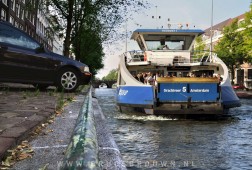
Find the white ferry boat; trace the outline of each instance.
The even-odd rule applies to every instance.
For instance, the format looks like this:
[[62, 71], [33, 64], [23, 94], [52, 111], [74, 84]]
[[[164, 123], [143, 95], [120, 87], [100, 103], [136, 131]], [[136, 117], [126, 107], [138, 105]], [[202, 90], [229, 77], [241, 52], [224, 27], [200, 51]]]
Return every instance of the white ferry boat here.
[[138, 29], [133, 32], [131, 39], [137, 42], [142, 51], [130, 51], [123, 54], [120, 57], [117, 85], [117, 104], [121, 110], [126, 107], [139, 108], [149, 114], [220, 114], [227, 113], [229, 108], [238, 107], [241, 105], [239, 100], [231, 85], [229, 77], [228, 69], [224, 62], [215, 54], [211, 52], [205, 52], [201, 54], [197, 53], [193, 53], [193, 47], [196, 37], [204, 33], [202, 30], [194, 29]]

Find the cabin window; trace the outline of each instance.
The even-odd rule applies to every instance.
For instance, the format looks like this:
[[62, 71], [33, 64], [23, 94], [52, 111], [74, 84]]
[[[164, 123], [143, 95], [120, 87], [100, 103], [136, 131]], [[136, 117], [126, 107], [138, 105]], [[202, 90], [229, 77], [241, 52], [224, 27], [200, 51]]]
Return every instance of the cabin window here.
[[[148, 34], [149, 35], [144, 35], [144, 39], [145, 39], [148, 50], [189, 50], [194, 38], [194, 36], [189, 36], [173, 35], [169, 36], [154, 34], [156, 35], [152, 35]], [[166, 48], [165, 49], [165, 44], [168, 47]]]
[[146, 43], [149, 51], [150, 50], [165, 50], [164, 47], [164, 45], [167, 45], [168, 49], [167, 47], [167, 50], [183, 50], [184, 41], [174, 42], [169, 41], [165, 41], [165, 43], [163, 44], [159, 41], [146, 41]]

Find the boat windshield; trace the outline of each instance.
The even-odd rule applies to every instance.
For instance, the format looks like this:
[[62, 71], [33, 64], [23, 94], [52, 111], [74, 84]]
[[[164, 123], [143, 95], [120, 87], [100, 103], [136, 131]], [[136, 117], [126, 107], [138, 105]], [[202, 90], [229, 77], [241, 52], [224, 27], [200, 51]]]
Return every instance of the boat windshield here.
[[173, 42], [171, 41], [165, 41], [164, 45], [163, 43], [162, 45], [160, 41], [146, 41], [146, 43], [148, 50], [185, 50], [183, 49], [184, 41]]
[[189, 50], [195, 37], [194, 35], [168, 35], [160, 34], [162, 35], [156, 34], [146, 34], [142, 36], [147, 46], [147, 49], [150, 50]]

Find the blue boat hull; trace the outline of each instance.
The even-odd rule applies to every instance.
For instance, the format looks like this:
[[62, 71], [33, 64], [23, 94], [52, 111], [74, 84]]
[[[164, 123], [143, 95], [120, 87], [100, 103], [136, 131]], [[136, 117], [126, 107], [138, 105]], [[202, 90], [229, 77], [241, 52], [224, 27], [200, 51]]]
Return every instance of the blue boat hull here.
[[220, 98], [219, 90], [218, 88], [218, 84], [214, 83], [161, 83], [159, 86], [158, 90], [157, 97], [159, 100], [159, 102], [188, 102], [190, 99], [190, 102], [217, 102]]
[[231, 108], [236, 107], [240, 107], [241, 105], [241, 103], [239, 99], [231, 86], [221, 86], [221, 97], [224, 108], [228, 109]]
[[[159, 88], [160, 90], [155, 97], [155, 90], [153, 86], [119, 86], [117, 89], [117, 104], [120, 106], [128, 106], [136, 108], [150, 109], [157, 110], [164, 110], [173, 114], [213, 114], [226, 113], [229, 108], [238, 107], [241, 105], [239, 98], [236, 95], [232, 87], [226, 86], [222, 86], [220, 92], [217, 84], [207, 83], [201, 84], [193, 83], [189, 85], [185, 83], [173, 83], [171, 84], [161, 84]], [[185, 89], [184, 87], [188, 88], [190, 89]]]
[[148, 108], [153, 107], [154, 103], [154, 91], [153, 86], [119, 86], [117, 89], [117, 103], [118, 105], [133, 106], [145, 107]]

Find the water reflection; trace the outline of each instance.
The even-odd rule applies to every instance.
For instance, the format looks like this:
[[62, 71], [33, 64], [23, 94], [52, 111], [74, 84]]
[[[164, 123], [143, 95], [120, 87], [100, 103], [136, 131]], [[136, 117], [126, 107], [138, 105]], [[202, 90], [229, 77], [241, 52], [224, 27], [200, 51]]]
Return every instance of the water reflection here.
[[111, 89], [96, 89], [96, 95], [106, 117], [111, 130], [123, 157], [127, 165], [128, 169], [252, 169], [252, 121], [251, 110], [252, 112], [251, 100], [241, 100], [242, 107], [233, 109], [229, 112], [233, 119], [215, 120], [208, 121], [182, 120], [174, 120], [161, 116], [147, 116], [137, 113], [122, 114], [118, 112], [115, 103], [115, 90]]

